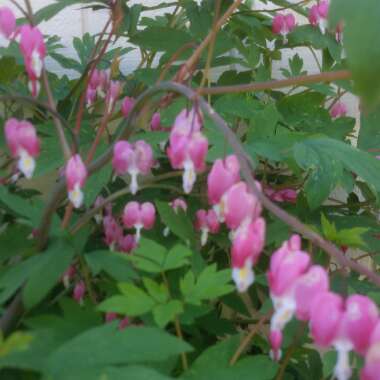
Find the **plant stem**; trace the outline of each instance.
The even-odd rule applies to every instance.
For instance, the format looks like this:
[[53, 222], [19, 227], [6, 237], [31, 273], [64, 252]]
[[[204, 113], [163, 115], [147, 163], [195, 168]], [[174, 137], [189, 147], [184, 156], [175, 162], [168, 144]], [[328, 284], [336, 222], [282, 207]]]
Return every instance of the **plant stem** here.
[[263, 82], [258, 82], [247, 84], [226, 86], [222, 86], [207, 88], [201, 88], [197, 90], [201, 95], [207, 94], [213, 94], [211, 95], [230, 93], [253, 92], [262, 91], [272, 89], [277, 89], [294, 86], [324, 82], [331, 82], [339, 80], [346, 80], [351, 79], [351, 72], [347, 70], [341, 70], [339, 71], [324, 72], [319, 74], [296, 76], [296, 77], [279, 80], [274, 80]]
[[242, 354], [247, 348], [251, 341], [254, 337], [260, 330], [263, 326], [265, 322], [269, 319], [272, 312], [269, 313], [261, 317], [257, 324], [254, 325], [254, 326], [241, 342], [236, 351], [232, 357], [229, 364], [232, 366], [235, 364]]

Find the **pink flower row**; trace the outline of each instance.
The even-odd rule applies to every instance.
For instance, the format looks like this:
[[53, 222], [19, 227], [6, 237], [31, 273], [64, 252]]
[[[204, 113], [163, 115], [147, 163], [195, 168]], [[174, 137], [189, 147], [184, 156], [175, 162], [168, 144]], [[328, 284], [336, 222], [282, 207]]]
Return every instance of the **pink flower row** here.
[[281, 356], [282, 332], [287, 323], [295, 316], [301, 321], [309, 322], [311, 335], [316, 345], [323, 348], [334, 347], [338, 354], [338, 358], [334, 371], [335, 377], [339, 380], [348, 380], [351, 376], [349, 354], [352, 350], [365, 357], [365, 366], [361, 373], [361, 380], [378, 380], [380, 371], [380, 322], [378, 310], [376, 304], [366, 296], [358, 295], [352, 295], [345, 299], [329, 290], [329, 279], [326, 270], [318, 265], [311, 265], [310, 255], [302, 250], [300, 237], [294, 234], [289, 240], [285, 242], [271, 257], [268, 279], [274, 310], [270, 327], [270, 340], [272, 348], [271, 355], [275, 360], [279, 360]]

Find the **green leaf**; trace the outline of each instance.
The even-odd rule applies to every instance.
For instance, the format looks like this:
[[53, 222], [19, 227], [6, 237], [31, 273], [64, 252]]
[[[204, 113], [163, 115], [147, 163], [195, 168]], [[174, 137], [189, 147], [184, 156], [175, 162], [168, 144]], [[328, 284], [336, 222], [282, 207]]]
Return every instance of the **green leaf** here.
[[214, 379], [229, 380], [233, 379], [246, 380], [272, 380], [278, 369], [278, 364], [270, 360], [269, 356], [260, 355], [256, 355], [239, 360], [232, 368], [229, 363], [232, 357], [236, 351], [241, 341], [240, 336], [236, 335], [228, 339], [222, 341], [207, 349], [197, 358], [187, 374], [184, 377], [185, 380], [199, 380]]
[[57, 283], [62, 275], [68, 268], [75, 253], [74, 249], [66, 240], [58, 239], [51, 243], [46, 251], [41, 254], [42, 258], [37, 267], [35, 267], [23, 290], [23, 302], [26, 308], [28, 309], [34, 306], [44, 298], [48, 293]]
[[0, 235], [0, 247], [6, 247], [6, 249], [2, 249], [0, 253], [0, 260], [3, 261], [8, 259], [19, 255], [23, 256], [32, 249], [33, 244], [32, 240], [28, 238], [32, 231], [30, 227], [18, 224], [8, 225]]
[[147, 289], [148, 293], [156, 302], [160, 303], [164, 303], [168, 301], [169, 297], [169, 293], [167, 287], [162, 283], [163, 284], [158, 284], [158, 283], [149, 278], [143, 278], [143, 282], [146, 289]]
[[111, 312], [115, 312], [120, 314], [124, 314], [130, 316], [135, 316], [142, 315], [150, 311], [156, 303], [146, 292], [134, 285], [129, 283], [120, 283], [119, 287], [123, 295], [114, 296], [102, 302], [98, 307], [99, 311]]
[[312, 207], [317, 207], [328, 195], [333, 188], [340, 180], [342, 176], [342, 166], [347, 170], [355, 173], [378, 191], [380, 191], [380, 179], [377, 174], [380, 169], [380, 162], [367, 153], [359, 150], [348, 144], [332, 139], [320, 137], [317, 137], [308, 139], [301, 143], [295, 144], [294, 151], [295, 158], [298, 164], [305, 169], [312, 170], [311, 175], [306, 184], [306, 190], [309, 202]]
[[329, 13], [330, 21], [333, 27], [340, 21], [344, 21], [344, 46], [347, 57], [348, 65], [352, 73], [357, 91], [363, 96], [365, 100], [373, 104], [380, 101], [380, 79], [378, 74], [380, 66], [380, 47], [373, 43], [373, 38], [380, 34], [380, 25], [378, 21], [380, 14], [380, 2], [376, 0], [362, 0], [359, 7], [356, 0], [332, 0]]
[[172, 380], [174, 378], [168, 377], [153, 369], [148, 367], [134, 365], [130, 366], [121, 367], [117, 366], [113, 367], [108, 366], [104, 368], [89, 368], [81, 370], [75, 371], [75, 373], [63, 373], [57, 374], [56, 380], [124, 380], [128, 379], [139, 380]]
[[108, 251], [104, 250], [105, 251], [96, 251], [86, 254], [85, 258], [90, 268], [93, 275], [98, 275], [102, 270], [118, 281], [126, 281], [137, 278], [137, 275], [132, 267], [130, 262], [125, 254]]
[[192, 41], [192, 38], [186, 31], [164, 27], [148, 27], [131, 38], [130, 42], [139, 46], [145, 49], [156, 51], [165, 51], [174, 52], [184, 45]]
[[[128, 364], [137, 364], [147, 362], [159, 362], [184, 352], [188, 352], [192, 349], [188, 344], [174, 337], [159, 329], [147, 327], [130, 327], [122, 331], [117, 328], [117, 324], [113, 323], [88, 330], [64, 344], [52, 353], [48, 359], [47, 364], [48, 373], [54, 378], [63, 373], [67, 374], [90, 368], [103, 368], [106, 366], [118, 366]], [[70, 366], [66, 365], [70, 362]]]
[[4, 340], [3, 339], [2, 334], [0, 334], [0, 357], [6, 356], [15, 351], [24, 351], [28, 349], [31, 342], [33, 338], [31, 335], [18, 331], [16, 331]]
[[194, 230], [191, 222], [189, 217], [181, 209], [175, 212], [170, 205], [164, 202], [156, 201], [155, 203], [159, 214], [163, 222], [171, 231], [185, 242], [192, 241], [194, 240]]
[[247, 143], [254, 142], [254, 141], [260, 138], [274, 136], [277, 124], [281, 116], [278, 111], [275, 104], [268, 104], [263, 110], [256, 113], [255, 117], [251, 120], [251, 124], [247, 136]]
[[213, 299], [229, 293], [234, 290], [234, 286], [230, 285], [231, 277], [231, 272], [229, 269], [223, 270], [218, 272], [215, 264], [214, 264], [207, 267], [201, 272], [196, 281], [192, 272], [188, 272], [180, 282], [180, 289], [185, 298], [185, 301], [191, 304], [198, 305], [204, 300]]
[[139, 245], [132, 255], [128, 256], [128, 258], [133, 264], [137, 268], [143, 271], [150, 273], [158, 273], [162, 272], [163, 268], [163, 264], [167, 253], [166, 248], [151, 240], [145, 238], [141, 238]]
[[330, 240], [335, 240], [335, 239], [337, 235], [337, 231], [334, 223], [330, 223], [323, 213], [322, 215], [321, 213], [321, 218], [322, 230], [325, 237]]
[[380, 121], [380, 106], [378, 108], [370, 112], [361, 112], [360, 129], [359, 128], [358, 142], [357, 146], [361, 149], [367, 151], [374, 151], [374, 155], [380, 155], [379, 149], [380, 145], [380, 127], [379, 129]]
[[179, 314], [183, 312], [183, 307], [182, 303], [178, 300], [172, 300], [167, 303], [158, 305], [153, 308], [153, 316], [155, 321], [159, 327], [163, 328]]
[[102, 170], [98, 171], [96, 175], [91, 176], [86, 183], [85, 188], [85, 204], [87, 208], [93, 205], [97, 197], [103, 188], [109, 181], [112, 173], [112, 167], [110, 164], [102, 168]]
[[18, 288], [20, 288], [27, 279], [33, 272], [37, 268], [44, 262], [44, 258], [41, 254], [37, 256], [33, 256], [26, 260], [22, 262], [8, 268], [0, 275], [0, 303], [2, 303], [14, 294]]
[[181, 245], [178, 244], [171, 248], [166, 257], [163, 266], [163, 270], [165, 271], [179, 268], [190, 264], [188, 259], [191, 255], [192, 257], [192, 252], [188, 247]]

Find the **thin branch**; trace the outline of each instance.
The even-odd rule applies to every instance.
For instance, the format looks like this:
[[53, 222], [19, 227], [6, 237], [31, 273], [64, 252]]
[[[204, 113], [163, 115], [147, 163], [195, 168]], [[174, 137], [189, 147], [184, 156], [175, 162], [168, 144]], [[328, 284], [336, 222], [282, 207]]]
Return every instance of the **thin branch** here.
[[[122, 138], [128, 137], [133, 131], [132, 121], [134, 116], [149, 98], [158, 93], [164, 91], [171, 91], [182, 95], [186, 97], [191, 101], [196, 101], [203, 112], [209, 116], [225, 136], [237, 156], [239, 160], [243, 177], [251, 190], [258, 198], [264, 207], [279, 219], [284, 222], [306, 238], [312, 241], [314, 245], [319, 247], [335, 259], [341, 266], [348, 267], [357, 272], [365, 276], [374, 283], [380, 287], [380, 276], [364, 266], [354, 262], [345, 256], [344, 253], [331, 243], [323, 239], [323, 237], [308, 227], [295, 217], [282, 209], [270, 200], [258, 189], [252, 174], [254, 170], [254, 165], [251, 159], [245, 152], [239, 140], [227, 124], [213, 109], [208, 103], [193, 90], [181, 84], [170, 82], [163, 82], [159, 84], [151, 87], [138, 97], [136, 102], [128, 118], [121, 123], [115, 142]], [[57, 206], [64, 195], [64, 189], [65, 183], [63, 178], [53, 192], [52, 197], [45, 210], [39, 230], [39, 244], [45, 245], [48, 236], [51, 219]], [[105, 153], [89, 165], [88, 169], [90, 174], [104, 166], [112, 158], [113, 143]]]
[[346, 80], [351, 79], [351, 75], [350, 71], [344, 70], [327, 72], [318, 74], [297, 76], [296, 77], [279, 80], [274, 80], [263, 82], [258, 82], [247, 84], [215, 87], [198, 89], [198, 91], [201, 95], [210, 94], [214, 95], [218, 94], [252, 92], [262, 91], [272, 89], [277, 89], [295, 86], [324, 82], [331, 82], [341, 80]]
[[71, 136], [74, 146], [77, 147], [78, 143], [77, 136], [74, 135], [69, 125], [65, 119], [58, 113], [56, 109], [51, 108], [50, 106], [31, 97], [20, 95], [5, 95], [0, 97], [0, 103], [4, 103], [9, 100], [28, 104], [30, 106], [42, 108], [54, 118], [58, 119], [62, 125], [67, 131]]
[[186, 76], [191, 73], [194, 67], [199, 59], [201, 55], [204, 50], [212, 40], [221, 28], [227, 21], [234, 11], [239, 7], [243, 0], [235, 0], [220, 19], [202, 42], [194, 52], [190, 58], [185, 62], [178, 74], [176, 78], [179, 82], [185, 81]]
[[257, 324], [255, 324], [246, 337], [242, 340], [233, 356], [232, 357], [229, 364], [232, 366], [235, 364], [242, 354], [247, 348], [250, 343], [256, 334], [260, 331], [264, 324], [270, 317], [272, 313], [272, 312], [269, 313], [261, 317]]

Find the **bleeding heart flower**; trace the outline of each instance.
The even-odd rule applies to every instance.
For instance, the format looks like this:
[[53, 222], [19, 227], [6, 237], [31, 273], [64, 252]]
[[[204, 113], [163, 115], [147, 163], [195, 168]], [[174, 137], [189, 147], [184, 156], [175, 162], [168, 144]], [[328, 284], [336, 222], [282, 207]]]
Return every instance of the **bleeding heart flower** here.
[[134, 201], [127, 203], [124, 209], [123, 216], [123, 221], [126, 228], [136, 228], [136, 243], [138, 243], [140, 239], [141, 233], [141, 229], [146, 229], [148, 230], [152, 228], [155, 222], [155, 209], [153, 203], [147, 202], [140, 204], [137, 202]]
[[160, 114], [159, 112], [155, 112], [152, 117], [151, 122], [151, 130], [154, 131], [160, 131], [164, 128], [161, 127], [161, 119]]
[[122, 112], [124, 117], [127, 118], [129, 115], [135, 103], [135, 99], [127, 96], [123, 100], [121, 107]]
[[296, 311], [296, 315], [299, 320], [304, 321], [308, 321], [310, 318], [310, 309], [313, 301], [318, 294], [329, 290], [329, 280], [328, 275], [326, 271], [322, 266], [314, 265], [303, 275], [298, 279], [295, 288]]
[[42, 34], [38, 28], [27, 25], [21, 26], [19, 31], [20, 35], [20, 49], [23, 56], [27, 73], [29, 77], [29, 86], [32, 96], [36, 97], [38, 94], [40, 89], [39, 80], [41, 76], [44, 65], [44, 61], [46, 54], [46, 48]]
[[118, 247], [118, 246], [120, 242], [123, 237], [123, 230], [114, 217], [110, 214], [111, 215], [106, 215], [103, 220], [103, 227], [104, 233], [105, 239], [104, 237], [105, 242], [112, 252], [113, 251]]
[[154, 164], [152, 147], [143, 140], [139, 140], [132, 144], [126, 141], [119, 141], [115, 144], [112, 164], [114, 169], [118, 175], [122, 175], [128, 172], [131, 177], [130, 190], [132, 194], [136, 194], [138, 190], [138, 185], [137, 178], [139, 174], [147, 175], [153, 166]]
[[16, 19], [14, 14], [12, 10], [8, 7], [4, 6], [5, 7], [0, 7], [0, 35], [3, 35], [6, 39], [10, 39], [14, 33], [16, 29]]
[[[220, 216], [226, 223], [230, 229], [235, 230], [244, 222], [255, 219], [261, 215], [262, 207], [256, 196], [249, 192], [245, 182], [238, 182], [229, 188], [222, 196], [220, 202]], [[261, 185], [257, 183], [258, 188], [261, 190]]]
[[215, 234], [219, 232], [220, 225], [216, 213], [212, 210], [207, 211], [203, 210], [198, 210], [196, 214], [195, 229], [201, 232], [201, 246], [206, 245], [208, 238], [209, 233]]
[[333, 119], [335, 119], [346, 116], [348, 111], [346, 106], [345, 104], [341, 102], [337, 102], [332, 108], [331, 107], [330, 114]]
[[278, 14], [273, 18], [272, 25], [272, 29], [273, 33], [278, 34], [280, 34], [283, 38], [284, 44], [288, 43], [287, 39], [287, 35], [296, 27], [296, 23], [295, 18], [293, 14], [289, 13], [290, 14]]
[[66, 166], [65, 173], [69, 198], [74, 207], [77, 208], [81, 207], [84, 197], [82, 190], [86, 180], [87, 176], [87, 169], [78, 153], [70, 158]]
[[74, 265], [70, 265], [67, 270], [66, 270], [62, 276], [62, 280], [63, 284], [66, 289], [69, 288], [70, 284], [70, 281], [74, 278], [76, 273], [76, 269]]
[[83, 300], [86, 292], [86, 287], [84, 282], [82, 281], [80, 281], [76, 283], [76, 284], [73, 291], [73, 299], [81, 305], [83, 304]]
[[320, 30], [321, 30], [322, 34], [325, 34], [327, 25], [327, 22], [329, 7], [328, 1], [324, 0], [322, 0], [317, 4], [311, 7], [309, 13], [309, 21], [311, 25], [315, 26], [319, 26]]
[[19, 121], [13, 118], [7, 121], [4, 128], [6, 141], [13, 157], [18, 159], [18, 168], [28, 179], [32, 177], [36, 166], [34, 158], [38, 156], [40, 152], [40, 143], [35, 129], [33, 125], [27, 121]]
[[214, 206], [214, 208], [218, 215], [220, 214], [220, 206], [219, 204], [224, 193], [240, 180], [240, 167], [238, 159], [235, 155], [228, 155], [224, 160], [220, 159], [216, 160], [213, 165], [208, 177], [207, 184], [208, 182], [208, 199], [210, 204]]
[[106, 97], [106, 100], [107, 110], [110, 115], [113, 112], [115, 104], [118, 98], [121, 91], [121, 83], [118, 81], [110, 81], [109, 86]]
[[137, 244], [136, 239], [134, 235], [129, 234], [124, 236], [123, 236], [119, 239], [118, 244], [118, 250], [119, 250], [124, 253], [130, 253], [135, 249], [137, 248]]
[[232, 269], [232, 277], [239, 292], [245, 292], [254, 281], [254, 273], [252, 267], [256, 264], [265, 244], [265, 238], [266, 224], [264, 218], [258, 218], [248, 223], [245, 223], [238, 228], [233, 241], [231, 253]]
[[[272, 254], [270, 265], [270, 269], [268, 273], [268, 279], [271, 296], [275, 310], [271, 320], [271, 331], [282, 331], [286, 325], [292, 318], [296, 310], [296, 306], [295, 289], [297, 282], [301, 277], [307, 271], [310, 264], [310, 256], [301, 249], [301, 238], [297, 235], [293, 235], [288, 241], [284, 242], [280, 248]], [[272, 347], [272, 357], [278, 360], [281, 355]]]

